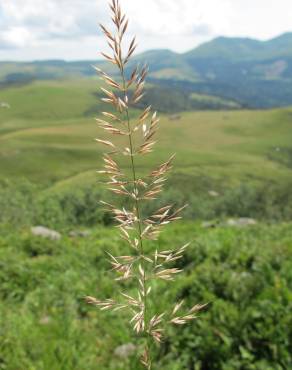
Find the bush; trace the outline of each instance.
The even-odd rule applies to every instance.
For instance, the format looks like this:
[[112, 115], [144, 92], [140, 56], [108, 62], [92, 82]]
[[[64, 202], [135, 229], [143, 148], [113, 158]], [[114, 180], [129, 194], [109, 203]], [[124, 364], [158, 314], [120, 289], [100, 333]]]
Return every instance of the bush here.
[[37, 186], [24, 179], [17, 182], [13, 182], [6, 180], [0, 180], [0, 224], [3, 223], [18, 225], [27, 225], [31, 224], [33, 217], [33, 212], [35, 208], [35, 195], [39, 190]]
[[[145, 204], [145, 213], [150, 214], [165, 204], [173, 204], [178, 208], [187, 203], [189, 207], [184, 211], [184, 217], [193, 220], [206, 220], [229, 217], [251, 217], [264, 220], [275, 221], [292, 220], [292, 202], [291, 183], [254, 185], [250, 183], [245, 183], [235, 187], [228, 187], [219, 182], [214, 183], [210, 178], [187, 177], [174, 175], [170, 180], [169, 184], [162, 196], [150, 205]], [[0, 182], [0, 223], [16, 225], [33, 225], [40, 224], [48, 227], [59, 228], [77, 226], [92, 226], [97, 224], [108, 225], [112, 223], [112, 219], [110, 215], [99, 202], [102, 199], [112, 203], [112, 199], [105, 193], [101, 187], [95, 184], [87, 183], [77, 186], [72, 185], [57, 192], [54, 188], [42, 188], [25, 180], [17, 182], [5, 181]], [[209, 189], [217, 189], [218, 197], [212, 197], [209, 193]]]
[[73, 187], [58, 193], [48, 192], [38, 198], [35, 223], [42, 224], [52, 227], [59, 227], [79, 225], [85, 225], [90, 226], [98, 224], [108, 225], [111, 222], [108, 214], [99, 202], [101, 198], [102, 191], [97, 187], [89, 186], [90, 185], [79, 188], [75, 188]]

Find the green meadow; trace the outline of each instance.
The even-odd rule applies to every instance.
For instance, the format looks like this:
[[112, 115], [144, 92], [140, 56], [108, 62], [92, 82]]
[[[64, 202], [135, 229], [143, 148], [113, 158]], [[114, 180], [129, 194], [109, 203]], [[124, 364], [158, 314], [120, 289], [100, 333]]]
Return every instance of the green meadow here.
[[[90, 172], [95, 176], [94, 171], [99, 167], [101, 149], [93, 139], [103, 135], [98, 129], [94, 119], [106, 107], [99, 101], [98, 80], [82, 80], [77, 81], [59, 81], [37, 82], [19, 87], [3, 89], [1, 99], [10, 103], [11, 109], [1, 109], [0, 124], [0, 150], [1, 160], [0, 169], [1, 177], [16, 178], [25, 177], [33, 181], [45, 183], [59, 181]], [[157, 151], [138, 166], [148, 168], [158, 162], [167, 158], [170, 153], [176, 152], [175, 171], [190, 175], [194, 174], [238, 182], [248, 178], [252, 181], [270, 181], [277, 182], [291, 177], [292, 123], [292, 108], [261, 111], [224, 111], [190, 112], [179, 113], [178, 119], [170, 119], [169, 115], [162, 114]]]
[[[175, 248], [192, 241], [184, 259], [178, 262], [184, 271], [173, 284], [157, 284], [156, 293], [163, 298], [152, 302], [153, 309], [162, 310], [182, 298], [189, 304], [209, 302], [209, 306], [193, 324], [168, 332], [160, 349], [156, 349], [156, 370], [292, 370], [292, 192], [292, 108], [264, 110], [232, 110], [208, 111], [185, 111], [174, 114], [162, 113], [156, 151], [137, 163], [139, 173], [145, 174], [175, 152], [174, 168], [162, 198], [154, 202], [153, 208], [168, 202], [178, 206], [188, 202], [184, 220], [173, 226], [168, 226], [158, 241], [159, 249]], [[105, 298], [119, 295], [119, 288], [113, 280], [104, 251], [126, 254], [126, 245], [120, 241], [110, 216], [99, 204], [99, 199], [112, 200], [100, 183], [101, 179], [96, 172], [102, 165], [101, 156], [103, 148], [93, 139], [106, 137], [98, 129], [95, 119], [106, 107], [100, 100], [99, 79], [82, 79], [76, 80], [40, 81], [1, 89], [0, 101], [9, 103], [10, 108], [0, 108], [0, 370], [140, 370], [136, 356], [121, 359], [113, 353], [117, 347], [126, 343], [137, 343], [137, 338], [130, 334], [127, 318], [123, 313], [109, 314], [100, 312], [84, 303], [85, 294]], [[63, 236], [57, 241], [32, 236], [30, 228], [36, 224], [56, 229]], [[228, 218], [253, 217], [255, 222], [252, 226], [229, 226]], [[72, 230], [88, 230], [87, 237], [69, 236]], [[193, 94], [192, 99], [216, 99]], [[131, 119], [136, 120], [140, 111], [133, 111]], [[122, 288], [135, 289], [131, 284]], [[128, 165], [124, 160], [122, 164], [125, 169]]]

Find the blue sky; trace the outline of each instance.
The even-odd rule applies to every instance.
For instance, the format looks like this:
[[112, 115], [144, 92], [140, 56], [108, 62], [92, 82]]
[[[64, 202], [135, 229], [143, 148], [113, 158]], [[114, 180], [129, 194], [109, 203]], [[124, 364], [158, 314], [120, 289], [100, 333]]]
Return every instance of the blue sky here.
[[[266, 40], [287, 31], [292, 31], [292, 0], [121, 0], [121, 4], [126, 11], [130, 19], [130, 34], [137, 34], [139, 42], [139, 51], [158, 48], [168, 48], [178, 52], [183, 52], [193, 48], [199, 44], [220, 35], [250, 37]], [[92, 59], [100, 58], [98, 53], [104, 46], [104, 42], [97, 25], [100, 22], [108, 24], [108, 13], [107, 0], [0, 0], [0, 60], [67, 59], [65, 60]]]

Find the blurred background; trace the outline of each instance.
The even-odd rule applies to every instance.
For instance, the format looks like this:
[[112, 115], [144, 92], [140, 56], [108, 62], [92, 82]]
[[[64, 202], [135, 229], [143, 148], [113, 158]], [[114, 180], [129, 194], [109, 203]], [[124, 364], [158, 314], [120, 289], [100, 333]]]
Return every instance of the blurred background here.
[[[285, 0], [199, 0], [125, 0], [120, 2], [131, 21], [126, 43], [136, 34], [139, 46], [126, 71], [128, 76], [135, 65], [150, 65], [145, 98], [131, 114], [134, 120], [149, 103], [160, 113], [161, 121], [156, 151], [137, 164], [142, 175], [176, 151], [174, 167], [163, 195], [144, 211], [149, 212], [169, 202], [179, 206], [188, 203], [183, 220], [178, 225], [169, 227], [159, 240], [160, 247], [194, 241], [180, 265], [186, 269], [184, 275], [165, 290], [164, 284], [156, 288], [164, 294], [165, 302], [152, 302], [160, 310], [170, 302], [183, 298], [190, 302], [212, 302], [199, 320], [167, 337], [157, 355], [158, 369], [163, 370], [234, 370], [292, 370], [292, 49], [291, 0]], [[101, 59], [100, 52], [108, 48], [98, 26], [99, 22], [111, 28], [107, 0], [0, 0], [0, 370], [138, 370], [140, 365], [135, 361], [136, 339], [130, 336], [126, 317], [113, 315], [107, 322], [105, 316], [83, 302], [83, 295], [116, 295], [119, 289], [113, 281], [104, 253], [105, 249], [120, 252], [125, 246], [119, 240], [110, 215], [99, 205], [99, 200], [111, 201], [111, 195], [105, 191], [96, 172], [100, 168], [102, 148], [93, 140], [100, 135], [95, 120], [107, 107], [101, 100], [100, 80], [92, 66], [96, 65], [115, 77], [117, 71]]]

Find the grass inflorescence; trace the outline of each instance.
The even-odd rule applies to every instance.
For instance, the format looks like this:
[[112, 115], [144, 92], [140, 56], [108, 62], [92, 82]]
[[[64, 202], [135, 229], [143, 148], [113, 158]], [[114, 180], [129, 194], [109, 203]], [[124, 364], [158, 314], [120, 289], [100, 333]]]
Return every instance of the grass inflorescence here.
[[[151, 349], [153, 342], [158, 344], [162, 341], [166, 325], [183, 325], [197, 318], [197, 313], [207, 305], [197, 304], [183, 312], [183, 300], [174, 304], [169, 310], [162, 312], [153, 312], [149, 298], [153, 294], [156, 280], [173, 281], [182, 270], [174, 266], [175, 261], [182, 259], [188, 243], [175, 249], [160, 250], [151, 243], [157, 240], [162, 228], [166, 225], [180, 219], [180, 215], [185, 206], [176, 209], [172, 204], [161, 207], [152, 214], [148, 215], [143, 210], [145, 202], [154, 201], [163, 190], [167, 174], [172, 167], [173, 155], [166, 161], [155, 168], [147, 175], [138, 173], [136, 163], [142, 157], [152, 152], [156, 142], [155, 137], [159, 121], [156, 112], [151, 112], [151, 106], [147, 106], [142, 112], [138, 118], [131, 119], [131, 110], [142, 100], [144, 95], [145, 81], [148, 71], [147, 65], [141, 68], [135, 67], [128, 77], [126, 73], [126, 67], [136, 48], [136, 38], [134, 37], [124, 53], [124, 40], [129, 22], [122, 11], [118, 0], [113, 0], [110, 5], [114, 29], [113, 33], [101, 24], [101, 28], [112, 52], [102, 54], [106, 60], [118, 68], [120, 78], [110, 76], [100, 69], [95, 67], [103, 82], [101, 89], [104, 94], [102, 101], [110, 106], [109, 110], [102, 112], [103, 118], [97, 118], [97, 122], [100, 129], [104, 130], [109, 137], [95, 139], [110, 150], [103, 155], [104, 167], [99, 173], [109, 178], [105, 183], [109, 191], [116, 195], [124, 198], [128, 207], [119, 207], [107, 202], [101, 202], [112, 214], [119, 227], [121, 237], [128, 245], [131, 252], [127, 255], [117, 256], [107, 253], [113, 270], [117, 275], [116, 281], [134, 281], [136, 285], [135, 294], [121, 289], [120, 300], [109, 298], [102, 300], [90, 296], [86, 297], [87, 302], [96, 306], [103, 310], [110, 310], [114, 311], [127, 310], [130, 316], [130, 322], [135, 333], [143, 339], [143, 348], [140, 359], [145, 368], [149, 370], [153, 368], [152, 363]], [[128, 171], [119, 164], [120, 158], [126, 158], [129, 164]], [[118, 138], [112, 141], [112, 136]]]

